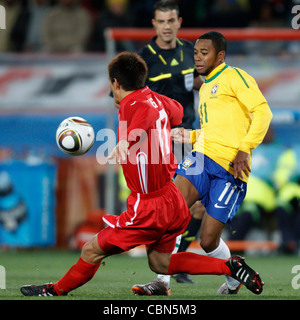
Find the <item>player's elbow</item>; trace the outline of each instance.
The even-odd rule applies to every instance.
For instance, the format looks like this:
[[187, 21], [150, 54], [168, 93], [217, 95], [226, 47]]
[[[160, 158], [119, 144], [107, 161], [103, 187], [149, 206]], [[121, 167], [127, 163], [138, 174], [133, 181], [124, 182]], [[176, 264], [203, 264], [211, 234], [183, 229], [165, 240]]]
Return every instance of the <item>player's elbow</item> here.
[[262, 104], [257, 106], [254, 110], [252, 114], [253, 115], [252, 124], [253, 125], [262, 131], [266, 130], [268, 129], [272, 119], [273, 115], [267, 103], [266, 102]]
[[183, 108], [181, 104], [177, 102], [177, 107], [178, 107], [171, 120], [171, 127], [179, 126], [182, 122], [184, 114]]
[[273, 115], [269, 106], [267, 103], [265, 103], [261, 106], [260, 110], [260, 114], [263, 116], [265, 124], [268, 125], [269, 125], [272, 119]]
[[273, 117], [273, 115], [269, 106], [268, 105], [267, 103], [265, 110], [265, 115], [266, 113], [265, 117], [267, 118], [268, 123], [270, 123]]

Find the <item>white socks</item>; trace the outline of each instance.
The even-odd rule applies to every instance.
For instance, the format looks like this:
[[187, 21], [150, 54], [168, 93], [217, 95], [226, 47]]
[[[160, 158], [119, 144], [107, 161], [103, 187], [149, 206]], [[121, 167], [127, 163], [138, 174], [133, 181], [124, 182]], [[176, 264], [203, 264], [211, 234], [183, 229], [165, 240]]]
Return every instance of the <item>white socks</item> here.
[[[207, 255], [213, 257], [221, 259], [229, 259], [231, 256], [230, 250], [229, 249], [225, 242], [220, 238], [220, 242], [218, 247], [214, 250], [211, 252], [207, 253]], [[226, 281], [227, 284], [229, 289], [235, 289], [239, 286], [240, 282], [227, 275], [225, 275]]]
[[[170, 275], [157, 274], [157, 280], [160, 280], [158, 281], [163, 282], [167, 289], [170, 289]], [[179, 235], [178, 237], [177, 235], [175, 247], [172, 253], [173, 254], [177, 253], [178, 250], [180, 245], [181, 239], [181, 235]]]
[[[232, 256], [229, 249], [225, 242], [220, 238], [220, 242], [218, 247], [214, 250], [211, 252], [207, 253], [207, 255], [213, 257], [221, 259], [228, 259]], [[227, 275], [225, 275], [227, 285], [228, 285], [229, 289], [233, 289], [232, 290], [236, 289], [239, 286], [240, 282]], [[157, 274], [157, 280], [163, 282], [167, 289], [170, 289], [170, 275]], [[176, 244], [174, 249], [172, 253], [177, 253], [178, 250], [180, 245], [181, 239], [181, 235], [176, 238]]]

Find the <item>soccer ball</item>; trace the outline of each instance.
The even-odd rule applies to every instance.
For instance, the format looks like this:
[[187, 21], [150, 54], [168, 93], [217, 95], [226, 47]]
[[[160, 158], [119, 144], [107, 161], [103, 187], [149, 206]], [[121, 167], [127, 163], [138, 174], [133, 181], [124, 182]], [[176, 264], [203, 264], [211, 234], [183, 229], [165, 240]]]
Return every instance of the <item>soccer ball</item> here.
[[85, 119], [75, 116], [77, 117], [70, 117], [62, 121], [58, 127], [56, 134], [56, 141], [59, 148], [65, 153], [76, 156], [84, 154], [93, 146], [95, 136], [93, 128]]

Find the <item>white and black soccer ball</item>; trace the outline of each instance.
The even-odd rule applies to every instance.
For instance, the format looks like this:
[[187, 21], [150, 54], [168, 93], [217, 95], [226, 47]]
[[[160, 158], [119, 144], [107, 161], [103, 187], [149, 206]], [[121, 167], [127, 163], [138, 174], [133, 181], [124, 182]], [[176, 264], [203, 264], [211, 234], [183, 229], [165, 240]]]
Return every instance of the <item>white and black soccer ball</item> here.
[[86, 153], [92, 146], [94, 142], [95, 136], [93, 128], [86, 120], [80, 117], [74, 116], [66, 119], [61, 122], [56, 132], [56, 141], [59, 148], [65, 153], [72, 155], [81, 155]]

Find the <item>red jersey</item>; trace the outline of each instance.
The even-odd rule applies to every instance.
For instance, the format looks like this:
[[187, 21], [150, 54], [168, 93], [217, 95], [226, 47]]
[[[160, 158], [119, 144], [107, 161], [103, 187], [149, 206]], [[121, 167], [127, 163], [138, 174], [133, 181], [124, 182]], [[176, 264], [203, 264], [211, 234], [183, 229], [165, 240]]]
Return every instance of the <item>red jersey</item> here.
[[162, 188], [171, 181], [176, 169], [176, 159], [172, 151], [172, 142], [170, 133], [171, 127], [179, 125], [182, 121], [183, 113], [183, 108], [180, 103], [165, 96], [150, 90], [147, 86], [142, 89], [136, 91], [128, 95], [121, 100], [119, 112], [119, 119], [118, 140], [127, 140], [129, 143], [129, 154], [125, 163], [121, 163], [128, 188], [134, 192], [144, 194], [150, 193], [158, 190]]

